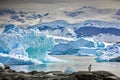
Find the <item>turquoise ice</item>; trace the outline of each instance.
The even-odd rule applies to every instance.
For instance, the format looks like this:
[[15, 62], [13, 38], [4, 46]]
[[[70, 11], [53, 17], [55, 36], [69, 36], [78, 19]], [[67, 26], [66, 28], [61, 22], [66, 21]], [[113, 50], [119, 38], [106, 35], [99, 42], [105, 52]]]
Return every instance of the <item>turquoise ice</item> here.
[[13, 25], [7, 25], [3, 33], [1, 34], [0, 35], [0, 62], [4, 63], [5, 64], [30, 64], [39, 63], [37, 64], [48, 62], [55, 62], [60, 61], [62, 60], [53, 57], [47, 54], [47, 52], [51, 50], [52, 49], [54, 45], [54, 41], [53, 38], [49, 37], [46, 36], [41, 33], [37, 30], [29, 29], [19, 29]]

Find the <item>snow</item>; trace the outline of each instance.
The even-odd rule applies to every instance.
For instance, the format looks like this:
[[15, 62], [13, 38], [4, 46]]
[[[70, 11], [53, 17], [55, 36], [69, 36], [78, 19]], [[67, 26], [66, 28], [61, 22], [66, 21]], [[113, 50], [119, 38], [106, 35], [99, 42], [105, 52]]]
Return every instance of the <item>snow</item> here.
[[95, 39], [103, 42], [107, 42], [106, 45], [108, 44], [109, 45], [115, 43], [120, 42], [120, 36], [116, 36], [111, 34], [98, 34], [100, 35], [94, 36]]
[[0, 28], [0, 35], [3, 31], [3, 28]]
[[56, 40], [62, 40], [69, 41], [73, 41], [73, 38], [70, 38], [58, 36], [46, 35], [47, 37], [51, 37]]

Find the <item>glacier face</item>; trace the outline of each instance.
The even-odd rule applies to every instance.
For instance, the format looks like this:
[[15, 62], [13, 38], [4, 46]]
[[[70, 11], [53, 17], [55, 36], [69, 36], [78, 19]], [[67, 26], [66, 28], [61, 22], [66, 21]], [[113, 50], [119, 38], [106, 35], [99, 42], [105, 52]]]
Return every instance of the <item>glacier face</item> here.
[[[0, 62], [4, 63], [5, 64], [32, 64], [37, 63], [50, 62], [61, 61], [60, 59], [54, 58], [51, 56], [47, 54], [46, 53], [50, 50], [51, 50], [54, 45], [54, 41], [53, 38], [49, 37], [47, 37], [41, 33], [37, 30], [29, 29], [23, 29], [25, 30], [17, 28], [14, 25], [7, 25], [3, 33], [1, 34], [0, 35]], [[16, 30], [17, 29], [17, 32]]]

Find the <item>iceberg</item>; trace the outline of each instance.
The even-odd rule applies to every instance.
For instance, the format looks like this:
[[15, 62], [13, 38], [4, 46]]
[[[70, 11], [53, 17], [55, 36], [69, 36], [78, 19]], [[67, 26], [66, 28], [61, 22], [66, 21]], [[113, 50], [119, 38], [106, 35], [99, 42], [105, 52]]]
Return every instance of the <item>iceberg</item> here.
[[76, 38], [87, 37], [91, 37], [96, 36], [102, 34], [106, 34], [106, 35], [108, 34], [118, 36], [120, 36], [119, 31], [120, 33], [120, 23], [116, 22], [111, 22], [96, 20], [86, 20], [82, 22], [72, 23], [68, 23], [67, 21], [61, 20], [54, 20], [56, 21], [48, 22], [44, 22], [44, 23], [42, 22], [36, 25], [34, 25], [27, 28], [32, 28], [39, 29], [43, 34], [48, 35], [57, 36], [71, 38], [75, 39]]
[[99, 51], [100, 56], [99, 54], [96, 59], [98, 63], [99, 62], [120, 62], [120, 43], [117, 43], [109, 46], [106, 46], [108, 47], [104, 49]]
[[42, 34], [39, 30], [31, 29], [22, 29], [18, 28], [13, 25], [7, 25], [5, 28], [4, 32], [1, 34], [0, 35], [0, 62], [6, 64], [38, 64], [46, 62], [53, 62], [62, 61], [62, 60], [55, 58], [47, 54], [47, 52], [51, 50], [52, 49], [54, 45], [54, 41], [53, 38], [49, 37], [46, 36]]
[[99, 49], [94, 48], [90, 48], [82, 47], [84, 48], [80, 48], [79, 51], [74, 55], [79, 56], [94, 56], [98, 54], [97, 50]]
[[4, 64], [0, 63], [0, 69], [4, 70], [5, 68]]
[[97, 51], [103, 49], [105, 46], [103, 42], [99, 42], [94, 40], [92, 41], [82, 38], [79, 39], [65, 43], [60, 43], [54, 46], [52, 49], [50, 54], [54, 55], [52, 54], [57, 55], [73, 55], [80, 56], [84, 56], [87, 55], [85, 56], [90, 55], [97, 55]]
[[72, 68], [68, 66], [64, 72], [66, 74], [71, 74], [75, 72], [76, 71]]

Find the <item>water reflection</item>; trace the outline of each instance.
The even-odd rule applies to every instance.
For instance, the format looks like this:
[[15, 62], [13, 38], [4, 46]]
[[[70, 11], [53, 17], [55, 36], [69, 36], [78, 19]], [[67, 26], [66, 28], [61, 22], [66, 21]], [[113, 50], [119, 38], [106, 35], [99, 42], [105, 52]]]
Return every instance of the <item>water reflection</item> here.
[[74, 62], [62, 63], [50, 63], [35, 65], [11, 65], [11, 69], [18, 71], [25, 71], [27, 72], [35, 70], [38, 71], [64, 71], [68, 66], [72, 67], [75, 71], [85, 71], [89, 70], [87, 69], [89, 64], [92, 64], [92, 71], [101, 70], [108, 71], [113, 73], [117, 75], [118, 76], [120, 76], [119, 73], [120, 75], [120, 69], [119, 71], [120, 66], [120, 62], [103, 62], [97, 63], [94, 59], [93, 57], [84, 57], [68, 56], [56, 56], [59, 58], [66, 60], [71, 60]]
[[29, 72], [34, 70], [39, 71], [49, 71], [49, 67], [48, 66], [52, 64], [47, 64], [46, 62], [46, 64], [32, 65], [10, 65], [11, 69], [18, 71], [22, 71]]

